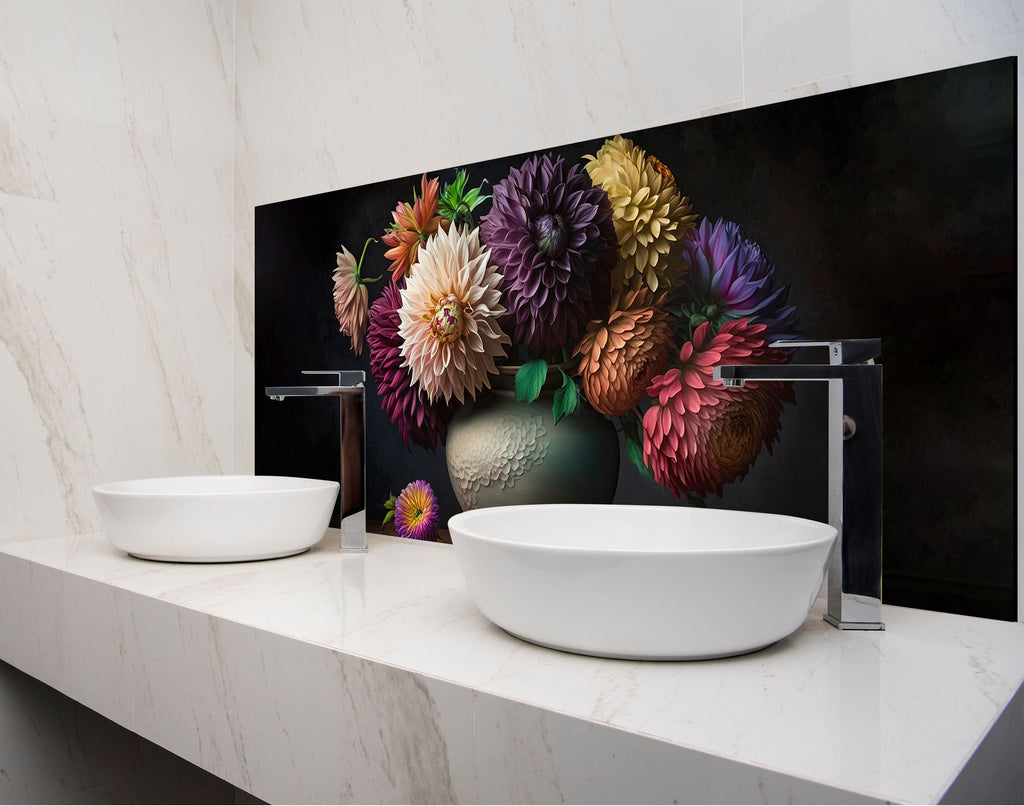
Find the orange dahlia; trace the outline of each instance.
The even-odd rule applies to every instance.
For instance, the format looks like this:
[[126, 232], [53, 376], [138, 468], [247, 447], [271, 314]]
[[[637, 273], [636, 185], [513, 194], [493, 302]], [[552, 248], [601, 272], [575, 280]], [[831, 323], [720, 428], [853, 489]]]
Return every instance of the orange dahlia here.
[[739, 319], [728, 322], [713, 336], [709, 321], [701, 324], [679, 353], [682, 365], [654, 378], [647, 391], [654, 401], [643, 417], [644, 460], [659, 484], [679, 495], [689, 492], [703, 497], [711, 492], [721, 495], [723, 485], [745, 476], [764, 446], [770, 450], [779, 432], [783, 404], [795, 402], [791, 383], [748, 382], [741, 388], [726, 387], [712, 378], [712, 368], [718, 364], [784, 363], [790, 359], [786, 353], [766, 347], [763, 336], [766, 326]]
[[392, 261], [390, 268], [395, 282], [408, 275], [411, 267], [417, 262], [419, 247], [426, 242], [427, 238], [438, 231], [439, 227], [447, 230], [448, 224], [437, 212], [439, 192], [439, 179], [436, 177], [428, 182], [425, 173], [421, 180], [421, 193], [418, 198], [414, 190], [414, 204], [400, 202], [392, 214], [393, 223], [381, 240], [391, 248], [385, 252], [385, 256]]
[[592, 407], [603, 414], [615, 416], [621, 415], [640, 402], [652, 378], [664, 370], [672, 345], [672, 332], [667, 313], [661, 309], [665, 295], [654, 298], [644, 289], [616, 293], [612, 301], [608, 318], [592, 322], [574, 354], [580, 355], [579, 373], [583, 392]]

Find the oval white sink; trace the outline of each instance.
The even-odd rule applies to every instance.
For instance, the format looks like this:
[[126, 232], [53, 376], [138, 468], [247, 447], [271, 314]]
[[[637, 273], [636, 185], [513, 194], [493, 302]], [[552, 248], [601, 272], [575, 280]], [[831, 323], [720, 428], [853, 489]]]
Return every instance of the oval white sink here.
[[545, 646], [587, 655], [646, 660], [684, 660], [723, 657], [757, 650], [782, 639], [802, 625], [819, 590], [837, 531], [827, 524], [781, 515], [679, 507], [568, 504], [500, 507], [463, 512], [449, 519], [449, 530], [470, 593], [484, 616], [511, 634]]
[[339, 488], [339, 482], [275, 476], [189, 476], [113, 482], [97, 485], [93, 490], [106, 536], [116, 548], [143, 559], [185, 562], [224, 562], [268, 559], [287, 556], [307, 550], [322, 538], [329, 523]]

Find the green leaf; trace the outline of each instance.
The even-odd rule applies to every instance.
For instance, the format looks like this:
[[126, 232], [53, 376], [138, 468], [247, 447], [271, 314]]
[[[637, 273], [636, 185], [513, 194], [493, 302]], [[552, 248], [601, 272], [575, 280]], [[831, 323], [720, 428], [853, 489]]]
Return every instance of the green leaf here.
[[491, 195], [482, 195], [483, 186], [481, 185], [480, 187], [472, 189], [465, 194], [464, 199], [466, 205], [472, 210], [481, 203], [486, 200], [492, 198]]
[[468, 179], [468, 174], [464, 169], [459, 169], [454, 180], [444, 186], [439, 195], [438, 212], [444, 219], [456, 223], [472, 226], [473, 222], [472, 212], [480, 203], [491, 197], [482, 195], [483, 183], [478, 187], [467, 189]]
[[539, 395], [547, 374], [547, 362], [543, 359], [535, 359], [523, 365], [518, 371], [515, 377], [515, 395], [517, 402], [533, 402]]
[[628, 431], [624, 431], [624, 441], [627, 455], [630, 460], [641, 476], [648, 480], [652, 484], [658, 486], [652, 472], [644, 463], [642, 447]]
[[385, 502], [386, 514], [381, 525], [385, 525], [395, 518], [395, 509], [397, 497], [392, 493]]
[[578, 390], [575, 381], [563, 371], [561, 388], [555, 391], [552, 411], [556, 425], [562, 417], [576, 412], [579, 404]]

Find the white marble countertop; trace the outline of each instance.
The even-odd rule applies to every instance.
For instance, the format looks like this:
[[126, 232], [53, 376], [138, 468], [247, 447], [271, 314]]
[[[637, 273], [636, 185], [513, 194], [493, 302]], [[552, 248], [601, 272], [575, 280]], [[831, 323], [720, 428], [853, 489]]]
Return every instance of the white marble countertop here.
[[858, 801], [935, 802], [947, 796], [980, 798], [979, 780], [1016, 791], [1024, 749], [1024, 625], [885, 606], [886, 632], [840, 632], [826, 625], [816, 609], [798, 632], [766, 650], [733, 659], [665, 663], [594, 659], [541, 648], [511, 637], [484, 619], [471, 602], [451, 546], [371, 536], [365, 556], [337, 553], [337, 532], [330, 531], [321, 545], [302, 555], [268, 562], [206, 565], [152, 563], [127, 557], [98, 535], [18, 541], [0, 545], [0, 657], [127, 727], [266, 800], [297, 802], [637, 802]]

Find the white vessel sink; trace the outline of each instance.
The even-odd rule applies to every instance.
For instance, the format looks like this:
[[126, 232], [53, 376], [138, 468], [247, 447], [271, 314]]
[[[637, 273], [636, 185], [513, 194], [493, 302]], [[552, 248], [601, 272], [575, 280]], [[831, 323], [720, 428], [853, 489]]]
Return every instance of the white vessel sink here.
[[270, 559], [303, 552], [322, 538], [329, 523], [339, 488], [339, 482], [275, 476], [187, 476], [115, 482], [97, 485], [93, 490], [105, 534], [114, 546], [130, 554], [145, 559], [185, 562], [222, 562]]
[[453, 516], [448, 523], [457, 556], [471, 595], [484, 616], [511, 634], [538, 644], [585, 655], [648, 660], [686, 660], [722, 657], [754, 651], [782, 639], [802, 625], [818, 593], [836, 536], [834, 527], [813, 521], [780, 515], [680, 507], [569, 504], [499, 507], [469, 511]]

